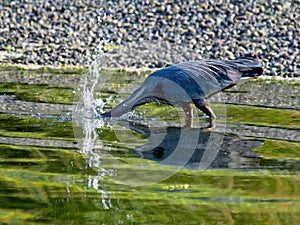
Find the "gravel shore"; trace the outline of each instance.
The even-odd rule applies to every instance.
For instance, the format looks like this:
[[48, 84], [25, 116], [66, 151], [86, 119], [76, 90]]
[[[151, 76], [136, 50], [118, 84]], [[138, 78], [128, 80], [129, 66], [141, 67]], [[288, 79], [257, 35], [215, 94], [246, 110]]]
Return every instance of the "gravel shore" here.
[[188, 1], [182, 0], [138, 0], [134, 1], [74, 0], [0, 0], [0, 63], [36, 64], [41, 65], [85, 65], [95, 58], [97, 53], [97, 47], [101, 41], [109, 39], [110, 43], [106, 43], [104, 56], [101, 60], [101, 65], [109, 67], [137, 67], [158, 68], [170, 64], [184, 61], [213, 58], [222, 59], [232, 59], [241, 56], [257, 55], [262, 62], [265, 69], [265, 75], [288, 77], [300, 77], [300, 0], [277, 0], [259, 1], [225, 0], [221, 1], [201, 0]]

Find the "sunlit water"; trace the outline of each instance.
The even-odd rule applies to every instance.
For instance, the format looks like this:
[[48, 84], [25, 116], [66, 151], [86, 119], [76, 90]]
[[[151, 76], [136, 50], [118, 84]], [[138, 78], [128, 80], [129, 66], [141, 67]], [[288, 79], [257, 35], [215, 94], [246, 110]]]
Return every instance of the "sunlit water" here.
[[[258, 81], [244, 84], [221, 96], [235, 104], [226, 104], [226, 114], [218, 119], [219, 129], [227, 128], [224, 136], [222, 132], [215, 131], [215, 137], [221, 136], [221, 144], [212, 161], [203, 160], [210, 134], [202, 129], [206, 124], [206, 120], [199, 112], [198, 127], [182, 130], [182, 115], [180, 109], [155, 105], [147, 105], [120, 119], [112, 120], [103, 120], [97, 115], [103, 108], [108, 109], [130, 94], [134, 85], [120, 93], [114, 83], [131, 84], [133, 79], [139, 83], [144, 79], [142, 74], [129, 75], [122, 71], [117, 74], [119, 80], [111, 80], [106, 82], [107, 89], [98, 85], [93, 91], [93, 84], [88, 82], [99, 78], [91, 73], [92, 68], [83, 75], [62, 74], [58, 75], [39, 74], [36, 78], [52, 85], [36, 86], [23, 79], [27, 72], [1, 71], [1, 76], [6, 79], [1, 85], [1, 184], [1, 222], [11, 224], [25, 223], [66, 224], [179, 224], [185, 220], [188, 224], [215, 223], [270, 224], [297, 224], [299, 220], [299, 113], [297, 107], [299, 85]], [[114, 76], [112, 72], [101, 71], [99, 80]], [[51, 83], [56, 76], [71, 82]], [[59, 101], [58, 95], [62, 90], [70, 95]], [[74, 100], [75, 87], [75, 106], [61, 103], [67, 99], [72, 104]], [[83, 114], [79, 118], [72, 120], [75, 111]], [[190, 144], [194, 150], [192, 155], [181, 154], [191, 149]], [[201, 163], [208, 162], [207, 168], [199, 167]], [[34, 93], [43, 88], [37, 99]], [[218, 113], [219, 103], [213, 105]], [[196, 142], [187, 138], [197, 136]], [[86, 74], [95, 78], [86, 80]], [[272, 98], [275, 89], [279, 94]], [[80, 97], [84, 96], [84, 101], [80, 101]], [[261, 104], [265, 107], [255, 107]], [[79, 75], [81, 79], [75, 79]]]

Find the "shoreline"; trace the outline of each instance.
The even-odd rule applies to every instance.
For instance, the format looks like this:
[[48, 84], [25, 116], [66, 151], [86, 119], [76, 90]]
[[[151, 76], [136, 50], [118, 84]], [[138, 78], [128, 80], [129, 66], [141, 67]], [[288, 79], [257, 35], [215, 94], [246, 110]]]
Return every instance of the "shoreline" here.
[[143, 68], [155, 69], [180, 62], [207, 59], [233, 59], [244, 56], [257, 56], [264, 68], [265, 74], [269, 76], [292, 77], [299, 77], [300, 51], [298, 38], [300, 30], [298, 10], [300, 6], [300, 1], [287, 0], [261, 1], [250, 0], [241, 4], [241, 1], [204, 1], [200, 0], [190, 1], [108, 1], [104, 0], [86, 1], [66, 0], [58, 1], [17, 0], [0, 3], [0, 63], [23, 64], [32, 64], [46, 66], [72, 65], [76, 66], [88, 64], [91, 60], [95, 59], [101, 48], [105, 53], [105, 57], [100, 61], [102, 67], [115, 68]]
[[[2, 63], [0, 61], [0, 71], [5, 71], [5, 68], [12, 70], [24, 72], [29, 71], [38, 72], [42, 73], [43, 72], [50, 72], [50, 74], [52, 69], [58, 73], [64, 73], [69, 70], [68, 74], [79, 74], [84, 75], [84, 73], [83, 72], [88, 70], [88, 65], [63, 65], [59, 66], [47, 65], [25, 64]], [[145, 68], [147, 67], [139, 68], [131, 67], [115, 68], [103, 67], [99, 67], [99, 69], [103, 69], [107, 70], [116, 71], [123, 72], [121, 71], [128, 72], [147, 72], [151, 73], [157, 70], [162, 69], [160, 68]], [[278, 76], [262, 75], [256, 80], [272, 81], [295, 82], [300, 84], [300, 77], [284, 77]], [[70, 73], [72, 71], [75, 73]]]

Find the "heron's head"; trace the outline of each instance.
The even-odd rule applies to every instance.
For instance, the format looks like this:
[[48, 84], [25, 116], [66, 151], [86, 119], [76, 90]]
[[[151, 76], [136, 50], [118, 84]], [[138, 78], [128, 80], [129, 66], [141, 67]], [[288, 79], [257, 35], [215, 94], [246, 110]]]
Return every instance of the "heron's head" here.
[[252, 58], [244, 57], [236, 60], [237, 63], [239, 67], [240, 72], [242, 72], [241, 80], [246, 80], [250, 79], [257, 78], [263, 74], [263, 69], [260, 63], [257, 59], [258, 58]]

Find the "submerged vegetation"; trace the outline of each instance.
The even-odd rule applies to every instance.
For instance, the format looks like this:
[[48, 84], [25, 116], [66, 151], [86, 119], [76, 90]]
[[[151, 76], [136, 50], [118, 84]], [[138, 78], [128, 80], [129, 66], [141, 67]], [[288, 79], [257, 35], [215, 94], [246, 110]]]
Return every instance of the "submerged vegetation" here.
[[[2, 153], [0, 160], [1, 164], [0, 171], [1, 191], [0, 200], [5, 203], [0, 210], [0, 220], [5, 223], [64, 223], [86, 223], [93, 224], [100, 220], [104, 222], [121, 220], [125, 223], [133, 222], [140, 224], [151, 222], [151, 224], [168, 224], [172, 221], [189, 221], [189, 224], [196, 224], [200, 222], [211, 224], [221, 221], [226, 224], [233, 220], [245, 224], [260, 224], [279, 223], [283, 220], [291, 224], [296, 224], [299, 219], [299, 176], [278, 174], [255, 171], [219, 170], [196, 171], [184, 169], [165, 181], [148, 186], [135, 187], [134, 189], [112, 182], [109, 177], [101, 179], [101, 191], [97, 191], [88, 185], [91, 175], [96, 175], [91, 168], [86, 168], [84, 158], [74, 149], [63, 149], [39, 147], [26, 147], [10, 145], [0, 145], [0, 149]], [[161, 209], [157, 214], [157, 207]], [[172, 216], [165, 216], [171, 212]]]
[[266, 140], [263, 146], [260, 147], [255, 150], [263, 154], [265, 158], [278, 158], [276, 159], [284, 158], [288, 158], [300, 160], [300, 143], [298, 142], [293, 142], [274, 140]]
[[281, 109], [262, 107], [248, 106], [234, 105], [226, 104], [226, 110], [228, 118], [228, 122], [248, 124], [262, 126], [280, 127], [289, 128], [296, 128], [300, 129], [300, 111], [296, 110], [285, 109]]
[[34, 74], [48, 73], [55, 74], [83, 74], [87, 69], [87, 67], [81, 66], [75, 67], [77, 66], [62, 66], [58, 67], [42, 66], [31, 66], [10, 64], [0, 64], [0, 71], [8, 72], [6, 71], [15, 72], [24, 72]]
[[43, 118], [40, 116], [35, 116], [35, 117], [23, 115], [24, 116], [18, 115], [0, 114], [0, 135], [6, 137], [17, 137], [36, 138], [53, 139], [70, 140], [74, 140], [73, 128], [72, 127], [72, 122], [64, 119], [63, 117], [54, 116], [51, 118]]
[[25, 84], [7, 83], [1, 84], [0, 82], [0, 94], [10, 95], [14, 95], [16, 100], [19, 100], [31, 102], [45, 103], [68, 104], [73, 104], [74, 98], [74, 89], [70, 88], [54, 87], [52, 87], [48, 85], [31, 85]]

